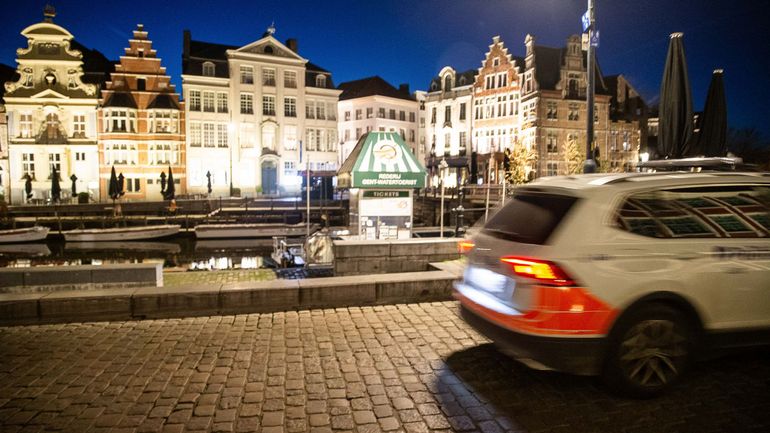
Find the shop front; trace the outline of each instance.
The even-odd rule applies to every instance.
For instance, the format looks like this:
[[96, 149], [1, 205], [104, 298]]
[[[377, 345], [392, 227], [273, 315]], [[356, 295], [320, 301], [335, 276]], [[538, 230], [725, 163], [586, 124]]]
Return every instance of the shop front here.
[[359, 239], [376, 240], [407, 239], [411, 237], [413, 221], [413, 192], [417, 189], [425, 187], [426, 172], [399, 134], [384, 132], [370, 132], [361, 137], [353, 150], [342, 165], [338, 173], [338, 188], [349, 188], [350, 206], [350, 229], [353, 236]]

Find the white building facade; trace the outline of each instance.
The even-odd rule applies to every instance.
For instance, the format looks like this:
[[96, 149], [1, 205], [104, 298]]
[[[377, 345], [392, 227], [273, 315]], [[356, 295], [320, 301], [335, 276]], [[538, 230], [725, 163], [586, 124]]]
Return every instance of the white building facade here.
[[98, 98], [98, 86], [82, 83], [83, 69], [82, 53], [69, 47], [74, 37], [68, 31], [52, 22], [54, 14], [49, 10], [44, 21], [27, 27], [20, 33], [28, 39], [28, 47], [17, 50], [17, 70], [20, 77], [18, 81], [5, 83], [5, 99], [8, 122], [9, 175], [12, 203], [24, 203], [27, 198], [25, 187], [27, 175], [31, 178], [31, 199], [48, 199], [50, 195], [52, 168], [56, 168], [61, 180], [63, 198], [69, 194], [69, 177], [74, 174], [77, 178], [76, 186], [79, 192], [87, 192], [98, 197], [98, 159], [96, 125]]
[[310, 160], [310, 170], [335, 171], [339, 163], [336, 113], [339, 91], [335, 89], [329, 72], [311, 63], [296, 52], [296, 40], [289, 39], [285, 45], [276, 39], [272, 27], [259, 40], [241, 47], [216, 44], [191, 40], [189, 32], [185, 32], [182, 76], [185, 100], [187, 148], [188, 193], [207, 193], [210, 178], [212, 195], [227, 195], [231, 186], [238, 189], [243, 197], [261, 194], [295, 194], [301, 189], [301, 172]]
[[424, 161], [424, 154], [419, 144], [419, 138], [421, 134], [418, 121], [420, 104], [410, 92], [408, 86], [403, 84], [397, 89], [378, 76], [342, 83], [338, 86], [342, 91], [338, 107], [339, 126], [341, 153], [341, 160], [344, 161], [353, 149], [361, 136], [368, 132], [374, 131], [399, 133], [419, 161]]

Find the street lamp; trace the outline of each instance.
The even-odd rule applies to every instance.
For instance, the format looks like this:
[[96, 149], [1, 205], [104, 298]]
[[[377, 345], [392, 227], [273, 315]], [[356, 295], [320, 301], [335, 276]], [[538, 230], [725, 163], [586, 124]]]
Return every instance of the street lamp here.
[[445, 176], [445, 172], [448, 167], [448, 165], [444, 157], [439, 164], [440, 171], [439, 171], [441, 187], [440, 212], [440, 237], [443, 238], [444, 236], [444, 200]]

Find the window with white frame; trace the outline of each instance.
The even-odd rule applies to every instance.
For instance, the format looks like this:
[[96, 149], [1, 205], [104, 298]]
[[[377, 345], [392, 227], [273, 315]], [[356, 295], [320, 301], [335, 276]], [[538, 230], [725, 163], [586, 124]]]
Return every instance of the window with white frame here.
[[296, 108], [296, 98], [292, 97], [284, 97], [284, 115], [287, 117], [297, 117]]
[[251, 148], [255, 147], [256, 142], [255, 125], [252, 123], [240, 123], [240, 134], [239, 141], [240, 147], [245, 148]]
[[460, 131], [459, 134], [459, 151], [462, 156], [466, 151], [467, 147], [467, 132], [465, 131]]
[[76, 160], [77, 161], [85, 161], [86, 159], [86, 153], [84, 152], [75, 152]]
[[409, 132], [409, 141], [413, 143], [414, 141], [415, 143], [415, 131], [414, 129], [410, 129]]
[[295, 176], [296, 174], [296, 162], [294, 161], [284, 161], [284, 176]]
[[267, 68], [263, 68], [262, 73], [262, 82], [263, 86], [275, 86], [276, 84], [275, 73], [275, 69]]
[[225, 148], [229, 147], [228, 126], [226, 123], [218, 123], [217, 126], [217, 147], [221, 148]]
[[240, 114], [253, 114], [253, 95], [244, 93], [240, 93]]
[[215, 124], [213, 123], [207, 122], [203, 124], [203, 147], [215, 147]]
[[22, 170], [25, 174], [29, 174], [34, 180], [35, 177], [35, 164], [34, 157], [35, 157], [34, 153], [22, 153]]
[[335, 104], [336, 103], [330, 102], [328, 103], [327, 104], [327, 120], [337, 121], [336, 120], [336, 115], [337, 109]]
[[326, 144], [327, 142], [326, 150], [332, 152], [337, 152], [337, 133], [336, 129], [330, 129], [326, 131]]
[[325, 120], [326, 119], [326, 115], [325, 104], [322, 102], [318, 102], [316, 105], [316, 118], [321, 120]]
[[283, 145], [284, 150], [297, 150], [297, 130], [296, 126], [290, 125], [286, 125], [283, 129], [284, 136]]
[[189, 102], [188, 106], [190, 111], [201, 111], [201, 91], [197, 90], [190, 90], [188, 94], [188, 98]]
[[385, 118], [386, 116], [386, 112], [384, 107], [379, 107], [378, 110], [377, 117], [380, 118]]
[[350, 111], [345, 111], [344, 114], [344, 121], [350, 121]]
[[105, 145], [105, 160], [112, 165], [116, 164], [129, 165], [133, 165], [137, 163], [137, 148], [135, 144], [117, 143], [110, 143]]
[[313, 101], [306, 101], [306, 118], [309, 119], [314, 119], [315, 117], [315, 102]]
[[51, 153], [47, 156], [49, 156], [49, 180], [51, 177], [51, 172], [52, 174], [54, 167], [58, 173], [61, 174], [61, 154], [57, 153]]
[[273, 123], [267, 123], [262, 126], [262, 130], [261, 134], [262, 140], [262, 148], [270, 150], [275, 151], [276, 128]]
[[275, 95], [263, 95], [263, 115], [276, 116], [275, 109]]
[[105, 132], [135, 132], [136, 120], [136, 114], [133, 110], [117, 109], [109, 109], [104, 111], [106, 120], [104, 125], [105, 129]]
[[362, 109], [356, 109], [355, 112], [355, 120], [362, 120], [363, 116], [362, 111]]
[[32, 113], [21, 113], [19, 117], [20, 118], [19, 123], [19, 138], [31, 138], [33, 133], [32, 130]]
[[227, 113], [228, 111], [228, 96], [226, 92], [218, 92], [217, 95], [216, 102], [217, 106], [216, 111], [220, 113]]
[[325, 88], [327, 84], [327, 80], [325, 75], [320, 74], [315, 77], [316, 88], [317, 87]]
[[409, 115], [409, 122], [414, 123], [416, 120], [416, 116], [415, 112], [410, 112]]
[[558, 162], [547, 162], [546, 167], [546, 176], [554, 176], [558, 175]]
[[546, 107], [547, 111], [546, 116], [547, 119], [552, 120], [557, 120], [558, 118], [558, 104], [555, 102], [547, 102]]
[[547, 152], [550, 153], [557, 153], [558, 151], [557, 133], [553, 132], [548, 132], [546, 138], [546, 144]]
[[497, 75], [497, 87], [500, 88], [507, 86], [507, 74], [508, 73], [504, 72]]
[[85, 138], [86, 134], [86, 116], [83, 114], [74, 114], [73, 117], [73, 138]]
[[177, 164], [179, 160], [179, 152], [178, 145], [170, 143], [151, 143], [149, 146], [149, 155], [150, 163], [154, 165], [160, 165]]
[[284, 87], [287, 88], [297, 88], [297, 75], [296, 71], [291, 71], [288, 70], [284, 71]]
[[189, 140], [190, 146], [195, 147], [200, 147], [202, 143], [202, 134], [201, 123], [197, 122], [190, 122], [189, 134], [190, 132]]
[[254, 71], [253, 67], [249, 66], [242, 65], [239, 67], [240, 75], [240, 80], [241, 84], [254, 84]]
[[571, 121], [578, 121], [579, 119], [579, 112], [580, 108], [579, 104], [576, 104], [572, 103], [574, 104], [569, 104], [569, 112], [568, 119]]
[[139, 178], [125, 178], [126, 191], [129, 192], [135, 193], [140, 192], [140, 187], [141, 183]]
[[215, 76], [215, 67], [214, 63], [210, 62], [204, 62], [202, 66], [202, 72], [203, 76], [208, 76], [212, 77]]
[[211, 91], [203, 91], [203, 112], [215, 112], [215, 92]]
[[157, 133], [176, 133], [178, 130], [178, 126], [179, 116], [177, 111], [171, 110], [154, 110], [149, 113], [150, 121], [150, 132]]

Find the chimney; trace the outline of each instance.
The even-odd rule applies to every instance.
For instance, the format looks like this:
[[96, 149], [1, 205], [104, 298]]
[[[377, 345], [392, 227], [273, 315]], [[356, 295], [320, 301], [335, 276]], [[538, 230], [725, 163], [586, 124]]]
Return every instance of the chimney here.
[[296, 53], [298, 53], [298, 43], [297, 39], [293, 38], [290, 38], [286, 40], [286, 46], [292, 51]]
[[190, 46], [191, 34], [190, 30], [186, 29], [183, 32], [183, 58], [189, 58], [190, 54]]
[[407, 83], [403, 83], [399, 85], [399, 92], [403, 93], [407, 95], [410, 95], [409, 84]]

